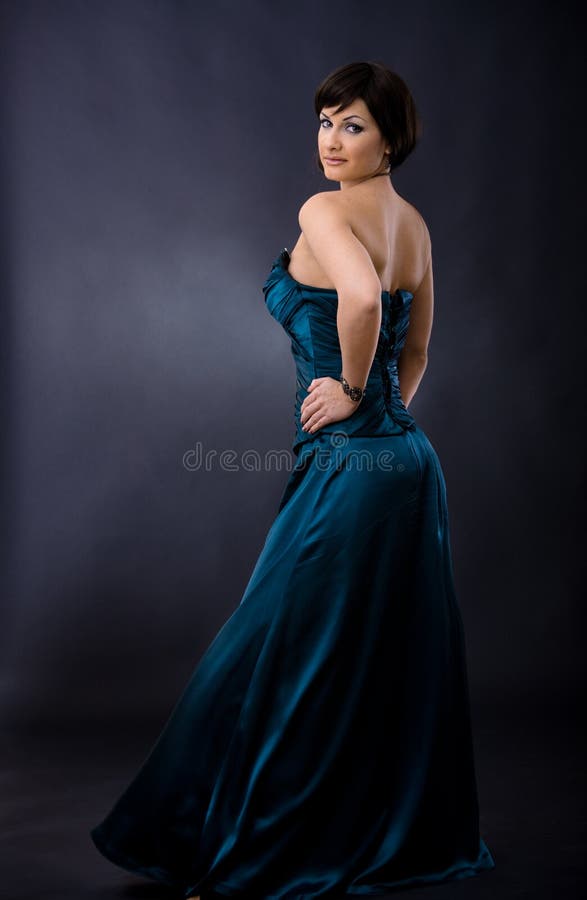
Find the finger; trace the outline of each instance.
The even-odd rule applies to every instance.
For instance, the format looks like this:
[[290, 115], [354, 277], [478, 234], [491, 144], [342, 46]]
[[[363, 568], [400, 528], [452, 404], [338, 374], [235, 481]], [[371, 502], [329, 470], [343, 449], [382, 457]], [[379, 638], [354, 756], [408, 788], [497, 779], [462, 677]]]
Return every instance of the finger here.
[[305, 415], [310, 414], [316, 410], [320, 402], [320, 398], [312, 396], [311, 398], [306, 398], [303, 402], [301, 406], [301, 412]]
[[323, 412], [319, 409], [311, 414], [308, 418], [305, 424], [305, 430], [310, 431], [312, 430], [312, 426], [315, 425], [318, 420], [323, 417]]
[[317, 404], [321, 403], [320, 395], [314, 394], [306, 398], [303, 402], [302, 407], [305, 403], [305, 409], [311, 409], [315, 408]]
[[327, 422], [327, 416], [322, 415], [317, 418], [312, 426], [308, 429], [310, 433], [314, 433]]

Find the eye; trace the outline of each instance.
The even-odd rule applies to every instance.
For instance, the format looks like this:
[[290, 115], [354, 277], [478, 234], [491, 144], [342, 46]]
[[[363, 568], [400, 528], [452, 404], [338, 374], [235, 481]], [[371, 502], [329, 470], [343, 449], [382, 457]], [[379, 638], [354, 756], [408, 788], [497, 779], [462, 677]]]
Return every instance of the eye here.
[[[347, 124], [346, 128], [353, 128], [357, 130], [349, 132], [353, 134], [358, 134], [363, 130], [362, 126], [352, 122]], [[320, 119], [320, 125], [321, 127], [326, 124], [331, 126], [331, 122], [327, 119]]]

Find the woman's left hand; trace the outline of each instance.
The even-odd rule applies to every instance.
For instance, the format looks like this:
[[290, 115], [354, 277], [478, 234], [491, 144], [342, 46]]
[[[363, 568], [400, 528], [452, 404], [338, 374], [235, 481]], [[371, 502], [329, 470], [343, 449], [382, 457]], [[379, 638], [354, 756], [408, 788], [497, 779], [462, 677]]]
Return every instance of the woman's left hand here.
[[314, 378], [308, 387], [308, 395], [304, 400], [301, 406], [301, 418], [302, 430], [313, 434], [321, 427], [350, 417], [356, 410], [362, 401], [358, 402], [352, 400], [344, 393], [341, 382], [333, 378], [328, 377]]

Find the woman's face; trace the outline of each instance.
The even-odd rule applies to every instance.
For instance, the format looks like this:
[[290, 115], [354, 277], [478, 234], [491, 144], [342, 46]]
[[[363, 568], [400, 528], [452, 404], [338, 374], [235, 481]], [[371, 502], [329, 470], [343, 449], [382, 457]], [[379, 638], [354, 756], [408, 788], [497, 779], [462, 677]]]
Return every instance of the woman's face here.
[[325, 176], [329, 179], [337, 181], [352, 182], [362, 180], [381, 171], [386, 171], [388, 164], [384, 152], [390, 148], [363, 100], [358, 97], [344, 109], [334, 114], [336, 106], [323, 108], [320, 114], [318, 138], [318, 149]]

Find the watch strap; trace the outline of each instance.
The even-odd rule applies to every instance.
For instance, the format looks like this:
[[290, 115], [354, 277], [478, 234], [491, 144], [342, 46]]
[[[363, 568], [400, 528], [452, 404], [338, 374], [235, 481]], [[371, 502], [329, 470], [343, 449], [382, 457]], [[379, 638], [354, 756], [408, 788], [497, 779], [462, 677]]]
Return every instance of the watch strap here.
[[365, 389], [358, 387], [351, 387], [346, 379], [341, 374], [339, 378], [344, 392], [349, 398], [355, 402], [362, 400], [365, 395]]

